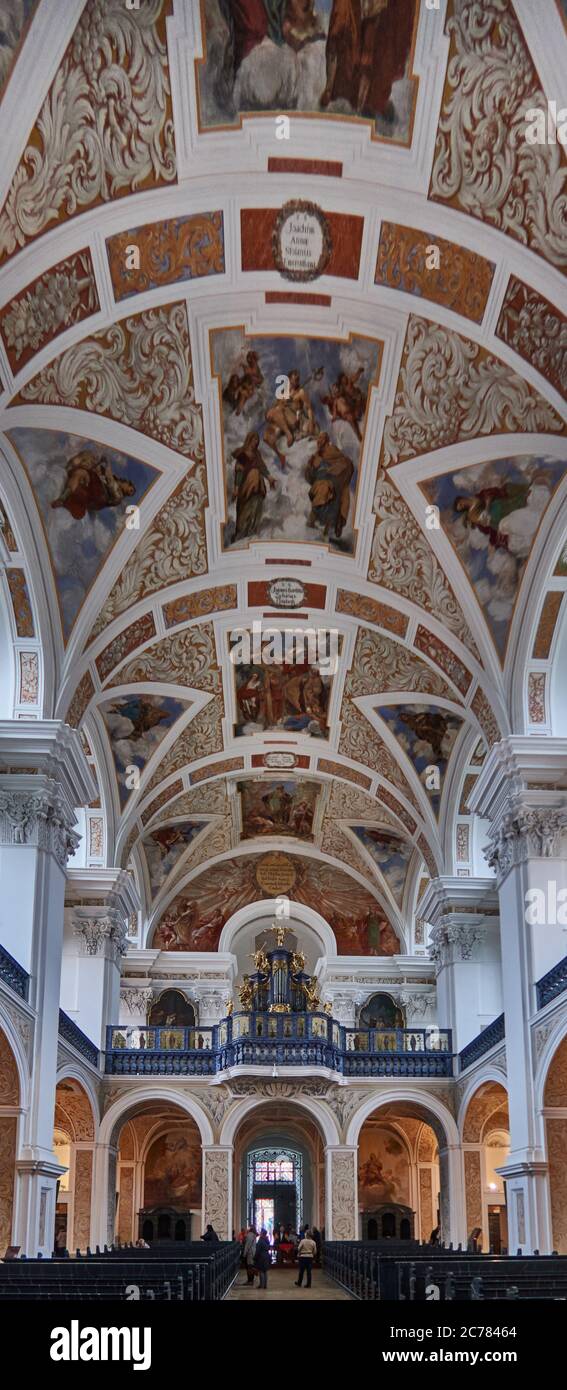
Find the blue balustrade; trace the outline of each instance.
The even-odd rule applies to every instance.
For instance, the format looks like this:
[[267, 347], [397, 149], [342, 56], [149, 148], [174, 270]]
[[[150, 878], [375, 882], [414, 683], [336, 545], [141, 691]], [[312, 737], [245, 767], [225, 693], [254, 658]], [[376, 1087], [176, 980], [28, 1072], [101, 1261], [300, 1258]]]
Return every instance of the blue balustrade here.
[[106, 1072], [116, 1075], [213, 1075], [238, 1066], [263, 1066], [324, 1067], [347, 1076], [451, 1076], [453, 1067], [451, 1032], [435, 1028], [407, 1029], [347, 1029], [326, 1013], [262, 1013], [251, 1011], [232, 1014], [213, 1027], [110, 1027], [107, 1035]]
[[567, 989], [567, 956], [560, 961], [536, 983], [537, 1006], [539, 1010]]
[[99, 1051], [91, 1039], [87, 1037], [73, 1020], [71, 1020], [60, 1008], [59, 1013], [59, 1036], [71, 1045], [78, 1051], [94, 1066], [98, 1068], [99, 1062]]
[[468, 1067], [485, 1055], [491, 1048], [505, 1039], [505, 1023], [504, 1014], [502, 1014], [480, 1032], [481, 1033], [462, 1049], [459, 1055], [461, 1071]]
[[29, 990], [29, 975], [25, 970], [10, 954], [4, 947], [0, 945], [0, 980], [22, 999], [27, 1002]]

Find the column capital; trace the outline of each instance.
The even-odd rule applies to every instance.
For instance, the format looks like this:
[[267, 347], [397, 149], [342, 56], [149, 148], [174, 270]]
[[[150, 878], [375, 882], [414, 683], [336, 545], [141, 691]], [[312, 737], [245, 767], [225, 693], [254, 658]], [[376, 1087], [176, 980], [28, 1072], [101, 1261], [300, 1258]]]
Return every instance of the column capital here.
[[32, 846], [53, 854], [60, 866], [65, 868], [69, 856], [76, 850], [79, 840], [74, 828], [76, 823], [75, 807], [87, 804], [96, 796], [96, 787], [77, 732], [60, 721], [0, 721], [0, 846]]
[[567, 739], [527, 736], [508, 736], [491, 749], [469, 801], [471, 812], [490, 820], [489, 842], [485, 852], [489, 865], [496, 869], [499, 884], [503, 881], [510, 869], [533, 858], [551, 858], [560, 856], [562, 837], [567, 827]]
[[445, 966], [458, 960], [466, 961], [471, 959], [476, 946], [483, 942], [491, 928], [496, 930], [499, 920], [499, 907], [497, 889], [492, 879], [464, 879], [448, 876], [432, 879], [426, 890], [420, 904], [420, 911], [431, 926], [429, 953], [437, 973]]
[[77, 909], [74, 914], [73, 923], [74, 935], [80, 939], [84, 953], [89, 956], [107, 955], [116, 963], [127, 954], [128, 944], [126, 925], [117, 913], [109, 912], [102, 915], [92, 909]]
[[120, 993], [120, 999], [131, 1014], [138, 1014], [147, 1015], [149, 1009], [156, 995], [152, 986], [138, 987], [121, 988]]

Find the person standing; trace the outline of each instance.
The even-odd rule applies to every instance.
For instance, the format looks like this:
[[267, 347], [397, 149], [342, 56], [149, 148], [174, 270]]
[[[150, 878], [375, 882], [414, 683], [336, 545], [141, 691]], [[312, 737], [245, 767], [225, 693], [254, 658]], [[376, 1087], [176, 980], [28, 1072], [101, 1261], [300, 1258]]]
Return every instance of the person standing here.
[[302, 1287], [303, 1281], [303, 1274], [306, 1273], [306, 1287], [310, 1289], [312, 1281], [312, 1270], [314, 1258], [316, 1254], [316, 1242], [311, 1236], [307, 1226], [298, 1246], [298, 1257], [299, 1269], [298, 1280], [295, 1282], [297, 1287]]
[[255, 1258], [255, 1266], [259, 1274], [259, 1287], [262, 1289], [267, 1289], [267, 1276], [268, 1270], [271, 1264], [271, 1253], [269, 1240], [266, 1229], [262, 1227], [256, 1247]]
[[255, 1255], [257, 1240], [257, 1234], [254, 1227], [250, 1225], [244, 1244], [244, 1249], [243, 1253], [247, 1274], [247, 1281], [248, 1285], [253, 1285], [254, 1277], [255, 1259]]

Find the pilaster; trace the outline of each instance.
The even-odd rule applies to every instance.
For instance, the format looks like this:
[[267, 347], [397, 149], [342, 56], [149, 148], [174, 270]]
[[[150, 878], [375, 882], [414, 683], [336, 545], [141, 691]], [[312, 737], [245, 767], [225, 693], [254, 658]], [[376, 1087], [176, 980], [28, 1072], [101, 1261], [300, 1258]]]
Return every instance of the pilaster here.
[[440, 1027], [452, 1028], [454, 1050], [458, 1051], [481, 1031], [482, 1026], [501, 1012], [501, 979], [499, 933], [499, 903], [495, 885], [492, 879], [465, 879], [446, 876], [431, 880], [419, 908], [431, 926], [429, 954], [434, 963], [437, 979], [438, 1022]]
[[119, 1010], [121, 964], [128, 950], [128, 929], [131, 919], [139, 910], [139, 898], [132, 875], [118, 868], [102, 869], [69, 870], [66, 897], [67, 921], [64, 954], [64, 985], [62, 997], [63, 1007], [100, 1049], [105, 1047], [106, 1025], [118, 1022]]
[[19, 1190], [17, 1197], [18, 1241], [26, 1254], [52, 1253], [56, 1183], [62, 1169], [53, 1160], [52, 1145], [56, 1078], [66, 863], [77, 844], [75, 808], [92, 801], [97, 792], [77, 732], [59, 721], [1, 721], [0, 726], [0, 872], [3, 887], [0, 902], [0, 936], [9, 951], [30, 975], [29, 1003], [36, 1015], [30, 1107], [25, 1128], [25, 1139], [17, 1166]]

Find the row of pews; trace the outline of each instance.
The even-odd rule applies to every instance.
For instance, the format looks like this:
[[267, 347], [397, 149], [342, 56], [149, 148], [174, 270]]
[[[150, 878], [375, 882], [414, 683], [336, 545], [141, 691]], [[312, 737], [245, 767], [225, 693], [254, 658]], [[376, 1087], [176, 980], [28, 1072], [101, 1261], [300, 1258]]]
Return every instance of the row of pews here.
[[464, 1301], [534, 1299], [551, 1301], [567, 1299], [567, 1256], [551, 1255], [472, 1255], [462, 1250], [412, 1242], [391, 1240], [387, 1242], [324, 1242], [323, 1262], [326, 1272], [359, 1300], [404, 1301]]
[[218, 1301], [224, 1298], [239, 1269], [240, 1248], [237, 1242], [213, 1244], [175, 1242], [142, 1250], [129, 1246], [106, 1248], [70, 1258], [66, 1252], [58, 1252], [51, 1258], [22, 1258], [0, 1263], [0, 1300], [131, 1301], [189, 1302]]

